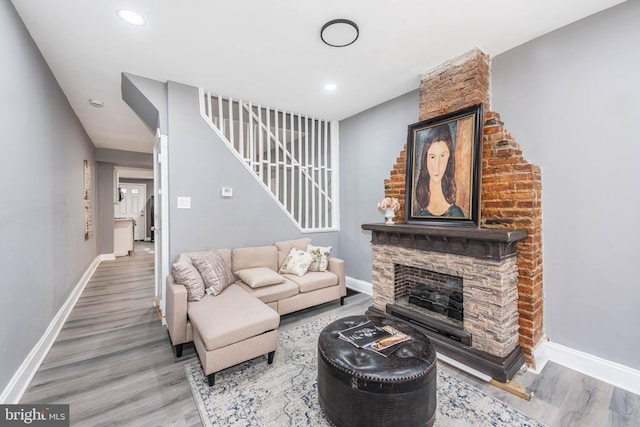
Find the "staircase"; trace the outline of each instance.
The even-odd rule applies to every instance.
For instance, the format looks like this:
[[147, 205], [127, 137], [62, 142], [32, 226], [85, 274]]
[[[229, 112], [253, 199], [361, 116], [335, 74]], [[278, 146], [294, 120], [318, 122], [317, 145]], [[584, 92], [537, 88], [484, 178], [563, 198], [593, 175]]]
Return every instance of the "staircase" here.
[[301, 232], [337, 231], [339, 226], [338, 219], [339, 210], [338, 199], [338, 123], [297, 114], [213, 94], [200, 89], [200, 108], [202, 117], [221, 138], [245, 167], [249, 169], [258, 182], [273, 198]]

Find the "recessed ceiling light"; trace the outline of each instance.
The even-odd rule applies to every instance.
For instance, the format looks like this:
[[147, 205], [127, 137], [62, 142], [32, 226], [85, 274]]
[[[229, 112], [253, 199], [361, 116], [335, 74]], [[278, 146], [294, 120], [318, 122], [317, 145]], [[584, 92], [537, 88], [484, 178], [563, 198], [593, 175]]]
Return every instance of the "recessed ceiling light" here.
[[324, 89], [328, 91], [333, 91], [337, 89], [337, 85], [333, 83], [327, 83], [326, 85], [325, 83]]
[[141, 15], [137, 14], [137, 13], [130, 10], [122, 9], [118, 11], [118, 16], [126, 22], [132, 25], [137, 26], [142, 26], [145, 22]]
[[359, 35], [359, 28], [353, 21], [345, 19], [334, 19], [324, 24], [321, 29], [320, 34], [322, 41], [326, 44], [333, 47], [345, 47], [355, 42]]
[[94, 107], [98, 108], [102, 108], [104, 106], [104, 102], [101, 101], [96, 99], [89, 99], [89, 104]]

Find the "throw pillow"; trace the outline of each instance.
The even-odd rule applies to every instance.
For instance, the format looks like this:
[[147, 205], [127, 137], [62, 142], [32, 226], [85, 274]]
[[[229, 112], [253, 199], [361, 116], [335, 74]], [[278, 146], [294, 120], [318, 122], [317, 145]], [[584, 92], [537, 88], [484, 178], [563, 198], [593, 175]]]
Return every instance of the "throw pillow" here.
[[200, 274], [194, 266], [188, 263], [178, 262], [172, 265], [171, 273], [175, 282], [184, 286], [187, 290], [187, 297], [188, 301], [199, 301], [205, 295], [205, 286], [202, 278]]
[[277, 284], [284, 282], [284, 278], [274, 271], [266, 267], [257, 267], [253, 268], [250, 268], [237, 271], [235, 273], [243, 282], [253, 288], [257, 288]]
[[230, 284], [234, 282], [234, 276], [219, 252], [215, 250], [199, 253], [191, 257], [194, 265], [200, 273], [204, 281], [205, 287], [205, 292], [215, 296], [219, 294]]
[[274, 246], [277, 248], [278, 258], [278, 266], [280, 267], [283, 265], [284, 261], [290, 252], [292, 248], [295, 248], [304, 251], [307, 245], [312, 243], [312, 238], [299, 238], [301, 239], [274, 242]]
[[313, 257], [313, 260], [309, 267], [308, 271], [318, 272], [322, 272], [327, 270], [328, 266], [328, 260], [332, 246], [324, 247], [311, 245], [307, 245], [306, 252], [311, 253]]
[[313, 256], [310, 253], [294, 248], [293, 247], [284, 261], [280, 269], [279, 273], [284, 274], [294, 274], [298, 276], [303, 276], [307, 271], [310, 265], [313, 260]]

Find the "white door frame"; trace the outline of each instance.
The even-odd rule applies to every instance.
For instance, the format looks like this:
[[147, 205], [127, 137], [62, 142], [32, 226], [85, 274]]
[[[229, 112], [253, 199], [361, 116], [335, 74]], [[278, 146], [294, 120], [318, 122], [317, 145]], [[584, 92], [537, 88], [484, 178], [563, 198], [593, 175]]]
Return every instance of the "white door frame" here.
[[166, 289], [165, 282], [169, 272], [169, 214], [168, 191], [168, 183], [167, 136], [162, 134], [157, 130], [155, 140], [153, 153], [154, 163], [154, 236], [155, 258], [155, 301], [156, 307], [160, 310], [162, 317], [162, 324], [166, 326], [166, 318], [165, 314], [166, 306]]

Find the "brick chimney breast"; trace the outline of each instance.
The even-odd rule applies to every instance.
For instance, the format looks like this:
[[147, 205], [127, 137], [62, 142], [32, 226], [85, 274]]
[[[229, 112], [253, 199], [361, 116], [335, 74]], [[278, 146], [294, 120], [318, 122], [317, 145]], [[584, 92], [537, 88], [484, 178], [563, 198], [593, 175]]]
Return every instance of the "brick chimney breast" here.
[[[476, 48], [448, 61], [421, 75], [419, 102], [419, 121], [433, 118], [481, 103], [484, 108], [484, 122], [482, 143], [481, 228], [523, 229], [528, 232], [527, 238], [520, 242], [517, 247], [519, 334], [519, 342], [529, 365], [535, 367], [533, 350], [543, 336], [542, 197], [541, 169], [525, 160], [519, 145], [506, 129], [498, 113], [490, 111], [491, 60], [489, 55]], [[406, 144], [388, 178], [384, 182], [385, 197], [396, 197], [402, 202], [394, 222], [403, 222], [405, 214], [406, 168]]]
[[444, 63], [432, 70], [421, 74], [419, 102], [419, 120], [422, 121], [460, 110], [466, 107], [482, 103], [484, 111], [488, 111], [490, 107], [490, 72], [491, 60], [487, 54], [477, 48]]

